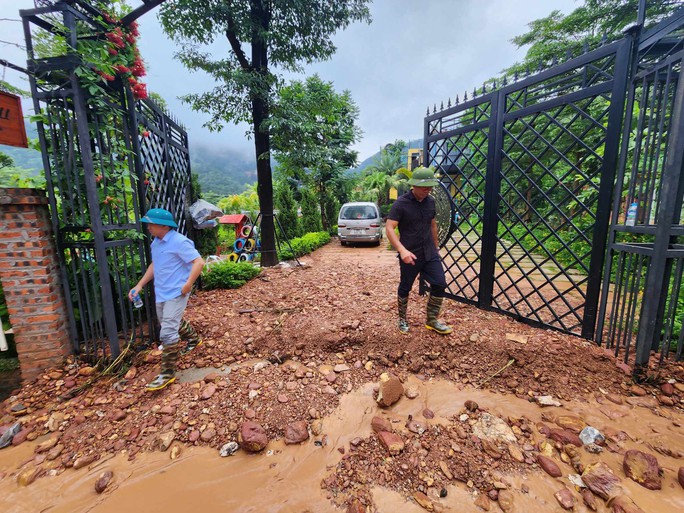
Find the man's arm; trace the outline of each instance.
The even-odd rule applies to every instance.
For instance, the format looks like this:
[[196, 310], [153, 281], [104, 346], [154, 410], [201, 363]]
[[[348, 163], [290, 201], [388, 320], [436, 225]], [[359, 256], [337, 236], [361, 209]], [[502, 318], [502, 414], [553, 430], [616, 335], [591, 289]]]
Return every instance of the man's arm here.
[[129, 298], [132, 302], [134, 293], [136, 294], [140, 294], [140, 292], [146, 284], [153, 280], [154, 276], [154, 265], [152, 262], [148, 267], [146, 271], [143, 276], [135, 286], [129, 293]]
[[201, 273], [203, 269], [205, 262], [201, 257], [197, 257], [196, 259], [192, 261], [192, 267], [188, 279], [182, 288], [181, 293], [185, 295], [191, 292], [193, 285]]
[[394, 230], [398, 225], [398, 221], [388, 219], [385, 225], [387, 238], [395, 249], [398, 251], [400, 258], [404, 263], [413, 265], [415, 264], [416, 256], [405, 248], [400, 242], [399, 238]]
[[437, 224], [435, 219], [433, 217], [431, 224], [431, 230], [432, 232], [433, 240], [437, 249], [439, 250], [438, 233], [438, 229]]

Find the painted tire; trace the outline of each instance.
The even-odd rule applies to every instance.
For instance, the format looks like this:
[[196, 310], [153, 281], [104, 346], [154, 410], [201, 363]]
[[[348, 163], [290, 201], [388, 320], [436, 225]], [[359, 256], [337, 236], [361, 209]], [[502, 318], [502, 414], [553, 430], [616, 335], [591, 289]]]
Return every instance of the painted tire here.
[[239, 259], [239, 255], [236, 253], [232, 253], [228, 256], [228, 260], [231, 262], [237, 262]]
[[248, 236], [253, 235], [254, 231], [253, 233], [252, 225], [244, 225], [241, 229], [240, 233], [241, 237], [247, 238]]
[[252, 260], [252, 256], [251, 254], [243, 253], [239, 255], [239, 262], [247, 262]]
[[244, 248], [245, 244], [245, 239], [243, 238], [239, 238], [235, 240], [234, 246], [234, 250], [236, 253], [240, 253]]
[[256, 244], [255, 240], [250, 238], [251, 239], [247, 239], [244, 245], [244, 250], [250, 252], [254, 250], [256, 246]]

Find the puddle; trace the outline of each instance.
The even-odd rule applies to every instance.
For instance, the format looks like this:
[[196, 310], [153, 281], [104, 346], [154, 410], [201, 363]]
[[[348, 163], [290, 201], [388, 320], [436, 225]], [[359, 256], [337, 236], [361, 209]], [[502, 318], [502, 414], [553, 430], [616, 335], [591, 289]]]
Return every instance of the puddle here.
[[[184, 447], [179, 459], [171, 460], [168, 453], [140, 453], [132, 463], [122, 454], [76, 471], [70, 469], [58, 476], [44, 476], [24, 489], [16, 484], [18, 466], [32, 458], [34, 442], [0, 451], [0, 487], [0, 510], [4, 513], [119, 513], [123, 511], [177, 513], [200, 510], [204, 513], [223, 512], [296, 513], [339, 513], [319, 485], [321, 481], [342, 458], [338, 447], [348, 448], [352, 438], [370, 436], [370, 419], [380, 411], [373, 399], [373, 384], [368, 384], [341, 398], [339, 407], [322, 424], [329, 443], [321, 447], [310, 441], [298, 446], [285, 446], [281, 441], [271, 442], [264, 454], [252, 455], [240, 451], [230, 458], [220, 458], [215, 449]], [[542, 421], [542, 415], [574, 414], [603, 431], [607, 428], [625, 431], [632, 439], [625, 442], [625, 448], [638, 448], [655, 455], [665, 471], [662, 491], [650, 491], [625, 478], [621, 479], [626, 492], [645, 512], [684, 511], [684, 494], [676, 479], [676, 472], [684, 461], [664, 456], [650, 449], [646, 444], [655, 437], [671, 448], [684, 450], [684, 431], [670, 419], [657, 416], [647, 409], [621, 405], [600, 405], [593, 400], [586, 403], [566, 403], [562, 407], [542, 409], [536, 405], [516, 397], [465, 388], [446, 381], [421, 382], [412, 378], [408, 384], [417, 388], [421, 394], [414, 400], [403, 399], [385, 413], [401, 429], [409, 413], [417, 418], [425, 407], [432, 409], [436, 416], [427, 423], [444, 422], [462, 409], [465, 400], [473, 400], [497, 416], [525, 416], [536, 423]], [[572, 488], [565, 473], [562, 478], [554, 479], [540, 472], [503, 476], [515, 494], [514, 511], [537, 513], [561, 510], [552, 494], [562, 487]], [[378, 513], [424, 513], [423, 509], [400, 493], [374, 486], [372, 493]], [[474, 495], [460, 482], [447, 487], [448, 495], [439, 501], [447, 510], [462, 513], [481, 512], [474, 504]], [[583, 462], [603, 460], [621, 476], [622, 456], [605, 452], [600, 455], [582, 454]], [[95, 494], [94, 483], [103, 470], [113, 470], [114, 480], [102, 495]], [[618, 420], [611, 420], [605, 411], [621, 414]], [[588, 511], [583, 504], [577, 503], [574, 512]], [[525, 494], [520, 491], [523, 484], [529, 491]], [[599, 511], [607, 511], [600, 500]], [[491, 504], [492, 511], [498, 511], [498, 505]], [[203, 369], [208, 373], [218, 369]]]

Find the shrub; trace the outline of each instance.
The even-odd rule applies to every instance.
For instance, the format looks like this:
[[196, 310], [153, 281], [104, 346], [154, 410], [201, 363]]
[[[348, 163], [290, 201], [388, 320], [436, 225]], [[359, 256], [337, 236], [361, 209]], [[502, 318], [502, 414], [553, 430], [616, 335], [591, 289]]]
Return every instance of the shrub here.
[[239, 288], [251, 279], [257, 276], [261, 270], [248, 262], [239, 262], [221, 261], [206, 268], [202, 273], [202, 286], [204, 290], [221, 289], [230, 289]]
[[280, 260], [292, 260], [295, 256], [299, 257], [309, 253], [322, 246], [330, 242], [331, 238], [329, 232], [310, 232], [299, 238], [296, 238], [290, 241], [292, 252], [288, 246], [281, 247], [280, 256]]

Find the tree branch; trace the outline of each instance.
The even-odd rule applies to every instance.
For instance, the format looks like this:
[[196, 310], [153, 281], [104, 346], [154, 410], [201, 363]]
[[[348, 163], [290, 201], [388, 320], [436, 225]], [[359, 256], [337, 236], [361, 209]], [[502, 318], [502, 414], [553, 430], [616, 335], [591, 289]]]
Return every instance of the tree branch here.
[[241, 46], [240, 42], [237, 38], [235, 30], [235, 23], [231, 15], [228, 18], [228, 28], [225, 33], [226, 36], [239, 62], [243, 69], [251, 71], [252, 67], [247, 59], [245, 54]]

